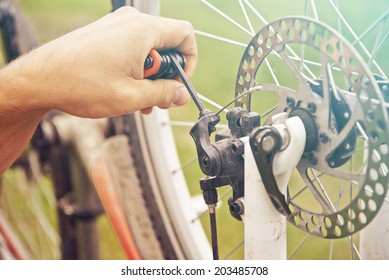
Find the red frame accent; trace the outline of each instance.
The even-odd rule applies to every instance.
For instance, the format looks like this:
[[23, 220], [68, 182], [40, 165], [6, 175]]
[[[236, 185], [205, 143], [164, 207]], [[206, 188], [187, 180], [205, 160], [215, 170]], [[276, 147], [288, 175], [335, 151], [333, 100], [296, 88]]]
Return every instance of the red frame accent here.
[[128, 259], [133, 260], [141, 260], [142, 258], [135, 241], [130, 228], [129, 228], [125, 218], [125, 214], [120, 206], [119, 199], [115, 194], [114, 189], [114, 184], [106, 160], [101, 153], [95, 161], [91, 171], [91, 178], [97, 192], [107, 215], [112, 225], [123, 250]]

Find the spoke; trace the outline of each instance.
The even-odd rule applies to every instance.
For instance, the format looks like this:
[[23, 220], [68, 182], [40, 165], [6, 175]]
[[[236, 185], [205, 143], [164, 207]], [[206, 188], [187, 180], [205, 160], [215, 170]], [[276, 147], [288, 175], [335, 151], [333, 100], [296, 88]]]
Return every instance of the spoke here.
[[301, 248], [311, 235], [308, 232], [305, 236], [296, 247], [288, 257], [288, 260], [292, 259], [299, 249]]
[[358, 258], [358, 259], [362, 260], [362, 258], [355, 244], [352, 239], [352, 236], [348, 236], [348, 238], [350, 241], [350, 242], [352, 249], [356, 254]]
[[[332, 208], [330, 207], [330, 203], [329, 199], [325, 196], [323, 196], [313, 183], [313, 182], [317, 182], [319, 184], [319, 188], [321, 189], [323, 188], [320, 181], [318, 181], [318, 176], [314, 173], [313, 173], [315, 177], [314, 180], [311, 180], [308, 174], [308, 168], [305, 168], [297, 167], [298, 171], [300, 172], [301, 176], [307, 187], [311, 192], [321, 206], [323, 211], [324, 212], [328, 214], [331, 213]], [[313, 170], [314, 169], [310, 168], [309, 168], [312, 172]]]
[[279, 107], [280, 107], [280, 104], [278, 104], [274, 106], [267, 111], [262, 114], [261, 117], [262, 118], [263, 118], [272, 113], [274, 113], [275, 110]]
[[[344, 34], [342, 32], [341, 22], [341, 18], [340, 20], [339, 16], [337, 16], [337, 30], [340, 34]], [[339, 9], [339, 2], [340, 1], [336, 0], [336, 5]]]
[[[355, 45], [363, 40], [366, 35], [370, 34], [373, 29], [382, 22], [386, 22], [389, 15], [389, 10], [387, 10], [383, 15], [376, 20], [360, 35], [352, 44]], [[384, 26], [384, 23], [383, 24]]]
[[220, 41], [231, 44], [239, 46], [246, 48], [247, 46], [247, 44], [230, 39], [216, 35], [209, 33], [198, 30], [195, 30], [194, 33], [198, 35], [206, 37]]
[[[346, 189], [349, 189], [349, 201], [351, 202], [353, 199], [353, 185], [351, 182]], [[354, 242], [353, 240], [353, 236], [349, 236], [351, 237], [350, 242], [350, 249], [351, 259], [354, 259], [353, 246]], [[351, 172], [355, 171], [353, 169], [354, 163], [354, 159], [352, 156], [350, 159], [350, 172]], [[340, 199], [342, 195], [340, 195], [339, 200], [340, 202]]]
[[244, 0], [247, 5], [256, 15], [265, 25], [268, 25], [269, 22], [261, 15], [258, 11], [248, 0]]
[[332, 239], [330, 243], [330, 249], [329, 256], [329, 260], [332, 260], [333, 258], [334, 244], [334, 239]]
[[182, 170], [188, 167], [194, 163], [197, 162], [197, 157], [194, 157], [192, 158], [186, 162], [182, 164], [176, 169], [172, 171], [172, 175], [173, 175]]
[[242, 0], [239, 0], [239, 3], [247, 23], [249, 27], [252, 34], [255, 34], [255, 31], [251, 22], [249, 18], [246, 10], [243, 4]]
[[270, 62], [269, 62], [268, 58], [265, 58], [265, 62], [272, 77], [274, 82], [279, 86], [280, 84], [278, 80], [272, 67], [271, 66]]
[[337, 208], [335, 207], [334, 206], [330, 199], [330, 198], [322, 183], [319, 179], [314, 169], [310, 168], [312, 173], [314, 176], [314, 178], [318, 185], [320, 190], [323, 194], [325, 199], [328, 204], [326, 204], [330, 207], [327, 210], [335, 212]]
[[319, 19], [316, 6], [315, 3], [315, 1], [314, 0], [310, 0], [311, 5], [315, 20], [318, 21], [319, 21]]
[[348, 185], [342, 192], [342, 190], [344, 182], [343, 178], [340, 183], [341, 186], [339, 190], [338, 196], [336, 200], [333, 202], [337, 205], [337, 209], [339, 204], [339, 203], [342, 198], [347, 191], [350, 190], [350, 193], [352, 193], [352, 187], [353, 183], [351, 181]]
[[[262, 88], [260, 89], [266, 92], [272, 92], [277, 93], [280, 97], [281, 102], [271, 108], [267, 111], [262, 114], [261, 113], [261, 118], [263, 118], [270, 114], [275, 114], [284, 112], [284, 108], [288, 105], [282, 103], [280, 103], [287, 99], [285, 98], [288, 96], [295, 96], [296, 92], [293, 90], [289, 88], [272, 84], [256, 84]], [[269, 118], [266, 122], [267, 125], [270, 121], [270, 119]]]
[[[290, 199], [291, 201], [295, 199], [305, 191], [309, 189], [308, 188], [306, 184], [302, 189], [298, 192]], [[322, 174], [317, 175], [317, 178], [319, 178], [324, 175], [324, 173], [320, 173]], [[317, 180], [315, 179], [313, 180], [311, 181], [314, 182]]]
[[[380, 43], [379, 44], [379, 39], [382, 35], [386, 25], [388, 21], [389, 14], [389, 10], [387, 10], [384, 14], [371, 24], [357, 39], [352, 43], [354, 47], [357, 44], [361, 43], [365, 36], [371, 33], [372, 30], [380, 24], [381, 24], [381, 28], [378, 35], [375, 37], [377, 37], [373, 50], [369, 59], [368, 65], [370, 66], [373, 62], [376, 56], [380, 51], [384, 43], [387, 39], [388, 37], [388, 33], [386, 33], [386, 34]], [[382, 76], [385, 77], [385, 75]]]
[[221, 259], [225, 260], [228, 259], [231, 255], [237, 251], [244, 243], [244, 240], [241, 241], [226, 255]]
[[[193, 127], [196, 123], [196, 122], [178, 121], [167, 121], [169, 122], [164, 122], [160, 124], [174, 127]], [[219, 128], [224, 128], [229, 126], [225, 124], [224, 124], [218, 124], [214, 127]]]
[[381, 37], [382, 38], [386, 23], [387, 23], [387, 18], [386, 16], [383, 20], [382, 24], [381, 22], [381, 27], [376, 37], [376, 40], [372, 49], [371, 53], [371, 57], [369, 60], [368, 65], [370, 66], [381, 48], [386, 39], [385, 38], [389, 34], [386, 34], [386, 35], [383, 40], [380, 41]]
[[[270, 24], [269, 23], [258, 11], [248, 0], [244, 0], [247, 5], [260, 20], [266, 25]], [[292, 54], [293, 58], [299, 61], [302, 59], [293, 51], [293, 49], [288, 45], [286, 45], [286, 49]], [[304, 62], [304, 68], [311, 76], [314, 80], [316, 78], [312, 71], [308, 68], [306, 64]]]
[[303, 95], [298, 98], [308, 102], [312, 99], [311, 92], [311, 91], [307, 82], [307, 77], [304, 77], [303, 73], [301, 73], [295, 64], [289, 57], [285, 52], [284, 50], [280, 51], [279, 52], [279, 53], [284, 62], [287, 64], [295, 77], [297, 79], [299, 88], [297, 94]]
[[[321, 63], [318, 62], [305, 59], [304, 60], [304, 64], [313, 66], [320, 67], [322, 66]], [[292, 56], [289, 56], [290, 59], [296, 61], [301, 61], [301, 58], [296, 57]], [[341, 71], [341, 69], [335, 67], [332, 69], [339, 71]], [[311, 76], [314, 78], [315, 76], [312, 72]]]
[[364, 147], [357, 148], [352, 151], [351, 151], [348, 153], [342, 155], [341, 158], [344, 159], [342, 158], [347, 158], [353, 156], [357, 153], [362, 152], [369, 148], [368, 146], [364, 146]]
[[382, 40], [379, 44], [374, 50], [374, 53], [373, 53], [371, 58], [368, 63], [369, 67], [371, 65], [375, 58], [380, 52], [385, 42], [388, 38], [389, 37], [389, 33], [386, 33], [386, 34]]
[[328, 167], [327, 166], [326, 168], [324, 164], [321, 168], [318, 168], [316, 169], [326, 174], [327, 175], [332, 176], [339, 179], [343, 179], [354, 183], [360, 186], [363, 182], [365, 177], [363, 174], [353, 173], [332, 168]]
[[200, 0], [202, 3], [206, 5], [214, 11], [233, 24], [240, 29], [246, 33], [251, 36], [253, 36], [256, 34], [251, 32], [234, 20], [226, 14], [224, 13], [219, 9], [210, 3], [206, 0]]
[[256, 91], [258, 91], [262, 89], [262, 86], [260, 85], [255, 85], [255, 86], [249, 89], [248, 91], [241, 94], [237, 96], [232, 100], [220, 109], [215, 115], [217, 116], [223, 111], [235, 102], [241, 98]]
[[[371, 59], [371, 55], [365, 46], [361, 41], [359, 41], [358, 37], [347, 21], [343, 16], [332, 0], [329, 0], [329, 2], [333, 8], [335, 12], [338, 16], [339, 18], [349, 31], [356, 41], [356, 44], [358, 44], [367, 56], [369, 60]], [[384, 72], [375, 60], [373, 60], [373, 64], [384, 78], [387, 79], [387, 78]]]
[[224, 112], [228, 112], [228, 110], [221, 105], [206, 97], [205, 96], [198, 93], [199, 98], [204, 101], [211, 105], [212, 105], [218, 109], [224, 111]]

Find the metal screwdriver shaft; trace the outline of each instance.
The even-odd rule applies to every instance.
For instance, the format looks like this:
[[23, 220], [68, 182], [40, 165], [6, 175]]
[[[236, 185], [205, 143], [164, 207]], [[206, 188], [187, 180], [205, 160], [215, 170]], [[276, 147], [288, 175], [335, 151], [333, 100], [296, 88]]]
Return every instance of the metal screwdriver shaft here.
[[169, 54], [169, 56], [173, 62], [173, 63], [175, 67], [178, 72], [178, 74], [184, 84], [195, 104], [199, 110], [201, 115], [201, 113], [205, 110], [205, 107], [201, 101], [198, 95], [187, 76], [182, 67], [176, 58], [173, 54]]

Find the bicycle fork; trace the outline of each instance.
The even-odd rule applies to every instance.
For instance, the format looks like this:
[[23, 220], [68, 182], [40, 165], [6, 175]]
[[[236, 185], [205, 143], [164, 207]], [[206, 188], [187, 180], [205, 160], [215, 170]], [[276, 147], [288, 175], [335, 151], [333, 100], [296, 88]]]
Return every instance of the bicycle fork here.
[[[256, 136], [246, 137], [241, 139], [245, 145], [244, 159], [245, 163], [244, 180], [245, 178], [244, 192], [245, 194], [243, 203], [244, 207], [244, 212], [241, 216], [244, 222], [244, 231], [245, 245], [244, 249], [245, 259], [286, 259], [286, 216], [280, 212], [285, 211], [289, 209], [281, 209], [280, 201], [275, 197], [269, 198], [269, 194], [268, 190], [276, 182], [276, 188], [272, 191], [279, 191], [281, 196], [285, 196], [288, 182], [293, 172], [303, 153], [306, 140], [306, 132], [303, 123], [299, 117], [292, 117], [272, 126], [281, 137], [281, 150], [275, 154], [271, 163], [272, 173], [261, 174], [257, 166], [258, 157], [256, 160], [251, 143], [255, 142], [259, 144], [262, 143], [261, 149], [265, 152], [275, 148], [277, 144], [268, 134], [261, 137]], [[269, 176], [274, 176], [275, 182], [270, 182]]]
[[227, 115], [229, 127], [217, 133], [215, 143], [211, 144], [209, 137], [219, 120], [218, 116], [206, 110], [192, 129], [191, 133], [196, 145], [200, 167], [207, 177], [199, 181], [203, 193], [204, 199], [210, 210], [213, 254], [214, 259], [218, 259], [216, 230], [214, 209], [218, 201], [217, 188], [228, 185], [232, 186], [233, 194], [229, 201], [231, 215], [237, 219], [245, 221], [245, 251], [246, 259], [284, 259], [286, 250], [286, 218], [290, 213], [285, 196], [287, 184], [304, 151], [306, 143], [306, 132], [302, 120], [298, 117], [288, 118], [287, 114], [283, 113], [273, 116], [271, 126], [260, 126], [260, 115], [238, 107], [231, 110]]

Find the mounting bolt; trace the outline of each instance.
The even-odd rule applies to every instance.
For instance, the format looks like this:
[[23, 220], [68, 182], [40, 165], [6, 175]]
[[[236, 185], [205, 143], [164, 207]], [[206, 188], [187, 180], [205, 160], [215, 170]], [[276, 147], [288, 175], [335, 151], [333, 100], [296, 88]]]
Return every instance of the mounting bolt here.
[[317, 109], [317, 108], [316, 104], [315, 104], [311, 102], [309, 102], [307, 106], [308, 111], [311, 113], [316, 113]]
[[237, 199], [237, 200], [231, 203], [229, 203], [229, 209], [232, 216], [238, 219], [239, 219], [242, 214], [244, 214], [244, 205], [240, 199]]
[[319, 134], [319, 140], [323, 143], [325, 144], [328, 143], [329, 139], [328, 135], [326, 133], [322, 132]]
[[276, 144], [276, 143], [275, 139], [271, 136], [267, 135], [268, 136], [264, 136], [261, 142], [261, 146], [262, 148], [265, 152], [269, 152], [273, 150]]
[[294, 98], [290, 96], [289, 95], [286, 99], [286, 102], [288, 106], [292, 108], [294, 107], [296, 103]]

